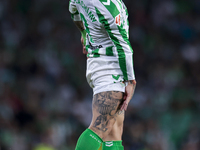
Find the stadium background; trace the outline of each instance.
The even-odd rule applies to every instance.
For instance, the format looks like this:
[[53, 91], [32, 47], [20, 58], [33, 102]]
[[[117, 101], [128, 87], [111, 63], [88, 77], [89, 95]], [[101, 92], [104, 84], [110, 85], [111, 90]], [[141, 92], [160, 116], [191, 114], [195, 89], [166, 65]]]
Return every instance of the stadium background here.
[[[68, 10], [68, 0], [1, 0], [0, 3], [0, 150], [74, 150], [75, 143], [80, 134], [88, 125], [91, 119], [91, 107], [92, 91], [88, 85], [85, 78], [85, 64], [86, 58], [82, 53], [82, 47], [80, 43], [80, 33], [71, 20]], [[126, 114], [125, 127], [123, 138], [125, 150], [200, 150], [200, 120], [199, 116], [200, 112], [200, 0], [123, 0], [129, 9], [130, 33], [130, 38], [134, 51], [134, 60], [135, 72], [137, 80], [137, 87], [133, 99], [130, 103]]]

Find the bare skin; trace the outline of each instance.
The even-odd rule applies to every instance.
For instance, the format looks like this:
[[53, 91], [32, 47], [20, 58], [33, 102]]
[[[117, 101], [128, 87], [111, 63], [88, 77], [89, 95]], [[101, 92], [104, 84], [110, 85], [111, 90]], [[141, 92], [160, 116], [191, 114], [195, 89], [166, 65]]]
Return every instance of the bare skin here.
[[108, 135], [111, 132], [112, 128], [116, 121], [117, 115], [117, 114], [120, 110], [120, 105], [123, 101], [123, 94], [122, 92], [112, 91], [107, 91], [109, 92], [104, 92], [96, 94], [93, 99], [93, 116], [91, 124], [89, 127], [92, 130], [96, 133], [104, 140]]
[[104, 141], [118, 141], [122, 140], [123, 127], [124, 117], [125, 112], [123, 111], [119, 111], [117, 114], [116, 120], [110, 132], [104, 139]]
[[124, 116], [124, 112], [127, 108], [128, 104], [130, 101], [133, 95], [136, 84], [135, 80], [131, 82], [130, 82], [126, 88], [125, 93], [114, 91], [109, 91], [96, 94], [93, 99], [93, 116], [92, 121], [89, 127], [92, 130], [100, 136], [103, 140], [104, 141], [117, 141], [122, 139], [123, 126]]

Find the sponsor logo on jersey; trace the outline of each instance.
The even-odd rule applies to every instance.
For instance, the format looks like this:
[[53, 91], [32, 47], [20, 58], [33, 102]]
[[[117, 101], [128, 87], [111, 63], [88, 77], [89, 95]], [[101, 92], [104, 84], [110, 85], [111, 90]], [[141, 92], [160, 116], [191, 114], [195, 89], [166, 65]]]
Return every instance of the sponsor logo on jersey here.
[[120, 14], [116, 16], [115, 19], [115, 24], [119, 25], [120, 26], [121, 25], [121, 21], [120, 18], [121, 20], [121, 15]]
[[92, 50], [98, 49], [104, 47], [102, 45], [92, 46], [91, 44], [90, 47]]

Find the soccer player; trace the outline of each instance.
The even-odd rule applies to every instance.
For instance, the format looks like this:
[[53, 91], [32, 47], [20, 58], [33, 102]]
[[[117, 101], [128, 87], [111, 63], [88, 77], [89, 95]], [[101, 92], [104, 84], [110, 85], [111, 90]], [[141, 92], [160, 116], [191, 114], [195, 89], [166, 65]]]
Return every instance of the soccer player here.
[[129, 41], [129, 31], [128, 14], [127, 9], [122, 0], [71, 0], [69, 4], [69, 8], [72, 18], [82, 35], [81, 40], [84, 46], [83, 53], [87, 55], [87, 66], [86, 77], [89, 84], [93, 89], [94, 96], [93, 97], [92, 109], [93, 117], [90, 126], [83, 132], [79, 138], [76, 146], [76, 150], [97, 150], [102, 148], [104, 150], [123, 150], [122, 141], [122, 137], [124, 116], [124, 112], [127, 108], [129, 102], [133, 96], [136, 84], [133, 66], [133, 51]]

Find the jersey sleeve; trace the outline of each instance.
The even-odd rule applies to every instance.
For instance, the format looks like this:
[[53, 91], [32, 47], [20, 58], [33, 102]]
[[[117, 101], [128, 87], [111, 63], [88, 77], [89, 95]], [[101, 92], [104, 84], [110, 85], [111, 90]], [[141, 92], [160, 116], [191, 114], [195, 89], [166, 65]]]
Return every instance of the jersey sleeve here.
[[[122, 17], [120, 12], [112, 1], [111, 0], [109, 5], [104, 5], [104, 9], [100, 7], [96, 8], [96, 12], [98, 16], [100, 22], [103, 25], [111, 39], [117, 50], [118, 57], [120, 69], [121, 69], [124, 77], [124, 80], [134, 80], [135, 78], [135, 76], [133, 66], [133, 50], [129, 41], [128, 34], [127, 30], [126, 29], [123, 25], [120, 19]], [[105, 2], [102, 2], [102, 4], [105, 4]]]
[[71, 14], [71, 19], [72, 17], [73, 21], [81, 21], [81, 18], [77, 9], [76, 4], [74, 1], [75, 0], [70, 0], [69, 3], [69, 10]]

